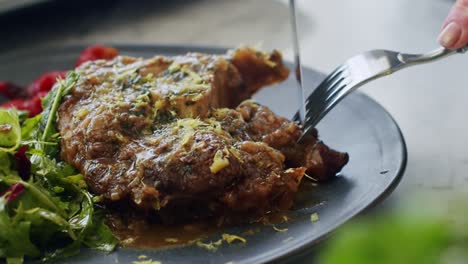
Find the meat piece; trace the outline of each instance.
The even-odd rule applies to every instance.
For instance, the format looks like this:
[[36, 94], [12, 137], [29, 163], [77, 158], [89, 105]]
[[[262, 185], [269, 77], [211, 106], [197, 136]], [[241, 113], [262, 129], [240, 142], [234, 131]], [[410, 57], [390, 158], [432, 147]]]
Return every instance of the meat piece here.
[[316, 129], [300, 144], [296, 143], [299, 138], [302, 134], [301, 128], [297, 124], [275, 114], [268, 108], [255, 103], [251, 101], [245, 101], [236, 109], [241, 113], [244, 120], [248, 123], [247, 130], [252, 139], [256, 141], [261, 141], [276, 149], [280, 150], [286, 157], [286, 161], [289, 167], [305, 167], [307, 174], [319, 181], [326, 181], [337, 174], [347, 163], [349, 159], [348, 154], [338, 152], [330, 148], [318, 140], [318, 134]]
[[249, 212], [254, 215], [262, 215], [272, 210], [276, 210], [280, 209], [284, 210], [288, 209], [293, 205], [294, 197], [305, 170], [304, 168], [296, 168], [284, 169], [284, 155], [280, 152], [261, 142], [245, 141], [238, 145], [243, 157], [248, 158], [245, 162], [244, 170], [247, 177], [232, 188], [226, 191], [221, 200], [234, 212], [238, 212], [242, 213]]
[[[224, 215], [228, 219], [249, 220], [245, 216], [257, 217], [274, 210], [284, 210], [290, 208], [295, 194], [306, 169], [301, 164], [308, 164], [306, 160], [299, 160], [285, 142], [278, 142], [276, 130], [270, 130], [278, 123], [280, 127], [291, 128], [290, 143], [302, 133], [298, 126], [288, 120], [276, 116], [268, 110], [254, 110], [260, 106], [250, 102], [243, 103], [237, 110], [232, 109], [263, 86], [284, 80], [288, 75], [288, 70], [283, 64], [279, 52], [265, 53], [249, 48], [241, 48], [224, 55], [210, 55], [195, 53], [173, 57], [156, 57], [146, 60], [127, 57], [118, 57], [111, 61], [95, 61], [86, 63], [75, 70], [79, 76], [70, 93], [64, 99], [59, 109], [58, 129], [61, 135], [62, 158], [77, 168], [83, 174], [91, 191], [101, 196], [104, 203], [128, 202], [143, 212], [156, 212], [167, 221]], [[271, 135], [270, 139], [261, 138], [256, 114], [263, 112], [270, 114], [272, 128], [261, 128]], [[340, 166], [326, 169], [328, 174]], [[298, 163], [290, 168], [285, 165], [294, 162]], [[322, 155], [313, 159], [326, 158], [327, 154]]]

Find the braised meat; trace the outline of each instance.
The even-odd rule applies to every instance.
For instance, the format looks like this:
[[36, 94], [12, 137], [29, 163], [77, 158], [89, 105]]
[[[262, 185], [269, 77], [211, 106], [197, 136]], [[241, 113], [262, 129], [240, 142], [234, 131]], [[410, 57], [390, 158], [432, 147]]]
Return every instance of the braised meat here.
[[173, 215], [187, 219], [217, 215], [227, 216], [233, 219], [243, 216], [259, 216], [271, 211], [289, 209], [305, 172], [320, 180], [324, 180], [336, 174], [348, 162], [347, 154], [339, 153], [328, 148], [313, 135], [302, 146], [295, 143], [302, 132], [297, 124], [277, 116], [267, 108], [250, 101], [241, 102], [248, 98], [260, 88], [286, 79], [289, 73], [279, 52], [265, 53], [249, 48], [241, 48], [224, 55], [211, 55], [192, 53], [183, 56], [165, 57], [159, 56], [147, 60], [128, 57], [118, 57], [111, 61], [98, 61], [85, 63], [74, 71], [80, 76], [69, 94], [64, 99], [59, 109], [58, 127], [61, 135], [62, 158], [74, 166], [84, 175], [90, 190], [101, 197], [104, 203], [128, 202], [143, 212], [155, 212], [168, 219]]
[[306, 168], [306, 173], [321, 182], [327, 181], [343, 168], [347, 163], [349, 159], [348, 154], [339, 152], [331, 149], [318, 139], [318, 133], [316, 129], [300, 144], [296, 142], [302, 134], [301, 128], [297, 124], [274, 114], [269, 108], [246, 100], [236, 109], [241, 113], [243, 118], [248, 123], [247, 130], [253, 141], [261, 141], [285, 154], [286, 164], [289, 168], [302, 167]]

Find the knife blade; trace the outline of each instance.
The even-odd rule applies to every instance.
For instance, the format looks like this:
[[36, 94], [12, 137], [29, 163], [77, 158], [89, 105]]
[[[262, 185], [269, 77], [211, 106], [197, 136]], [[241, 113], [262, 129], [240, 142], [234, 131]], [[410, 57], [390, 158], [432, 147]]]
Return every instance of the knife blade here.
[[303, 124], [305, 120], [305, 100], [304, 102], [305, 94], [302, 78], [302, 71], [303, 71], [300, 59], [300, 49], [297, 29], [298, 25], [297, 15], [296, 8], [296, 0], [289, 0], [290, 19], [292, 38], [295, 72], [297, 87], [298, 100], [299, 110], [293, 118], [294, 121], [298, 121], [299, 123]]

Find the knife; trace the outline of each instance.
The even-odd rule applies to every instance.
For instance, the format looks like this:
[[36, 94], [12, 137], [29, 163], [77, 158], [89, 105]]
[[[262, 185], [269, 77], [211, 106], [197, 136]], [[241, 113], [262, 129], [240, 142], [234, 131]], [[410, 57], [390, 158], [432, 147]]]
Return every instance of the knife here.
[[294, 116], [292, 120], [297, 121], [302, 124], [304, 124], [305, 118], [305, 100], [304, 102], [305, 94], [302, 78], [301, 79], [303, 69], [302, 68], [300, 58], [300, 49], [297, 30], [297, 21], [295, 0], [289, 0], [290, 16], [290, 22], [291, 26], [292, 38], [294, 61], [295, 70], [296, 82], [298, 98], [299, 111]]

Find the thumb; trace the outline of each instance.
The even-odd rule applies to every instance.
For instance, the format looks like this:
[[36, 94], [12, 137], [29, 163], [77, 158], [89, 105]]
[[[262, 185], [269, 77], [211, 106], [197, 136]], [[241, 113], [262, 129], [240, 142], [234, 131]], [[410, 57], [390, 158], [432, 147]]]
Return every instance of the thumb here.
[[468, 44], [468, 0], [458, 0], [454, 6], [451, 10], [443, 25], [442, 33], [439, 36], [439, 43], [443, 46], [450, 49], [457, 49], [463, 47]]

